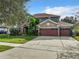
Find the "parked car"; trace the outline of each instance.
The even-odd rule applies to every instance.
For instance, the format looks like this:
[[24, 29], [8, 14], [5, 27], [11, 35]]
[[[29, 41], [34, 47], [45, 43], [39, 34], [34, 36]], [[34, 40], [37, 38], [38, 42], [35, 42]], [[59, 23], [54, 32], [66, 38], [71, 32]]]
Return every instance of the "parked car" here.
[[7, 34], [8, 32], [8, 28], [6, 27], [0, 27], [0, 34]]

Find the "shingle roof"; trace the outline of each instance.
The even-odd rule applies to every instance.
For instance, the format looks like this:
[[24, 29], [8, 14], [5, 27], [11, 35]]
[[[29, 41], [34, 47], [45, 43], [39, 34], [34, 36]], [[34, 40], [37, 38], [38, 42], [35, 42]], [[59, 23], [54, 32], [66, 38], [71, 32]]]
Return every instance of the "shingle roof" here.
[[41, 18], [48, 17], [61, 17], [57, 15], [48, 14], [44, 13], [39, 13], [37, 14], [32, 15], [37, 18]]
[[62, 26], [73, 26], [73, 24], [61, 21], [57, 23], [59, 24], [57, 25]]
[[39, 26], [44, 23], [49, 21], [53, 23], [51, 24], [54, 24], [61, 27], [72, 27], [74, 25], [66, 22], [61, 21], [57, 22], [55, 22], [49, 19], [46, 20], [38, 24], [38, 26]]

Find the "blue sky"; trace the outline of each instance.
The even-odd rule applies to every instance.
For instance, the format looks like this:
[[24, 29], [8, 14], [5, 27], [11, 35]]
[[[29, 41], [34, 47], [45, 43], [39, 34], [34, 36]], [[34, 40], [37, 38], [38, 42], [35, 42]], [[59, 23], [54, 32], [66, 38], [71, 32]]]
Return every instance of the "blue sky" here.
[[[58, 15], [63, 15], [63, 14], [65, 15], [65, 14], [68, 14], [69, 15], [69, 14], [72, 14], [73, 11], [72, 10], [78, 9], [79, 6], [79, 0], [32, 0], [29, 3], [27, 8], [28, 8], [28, 12], [32, 14], [35, 14], [35, 13], [52, 13], [53, 14], [53, 12], [57, 11], [58, 12]], [[62, 8], [64, 10], [65, 9], [65, 11], [62, 11]], [[67, 12], [67, 13], [62, 13], [62, 12]], [[55, 15], [56, 13], [54, 13]], [[72, 11], [72, 12], [69, 11]], [[57, 9], [58, 8], [58, 9]], [[66, 8], [66, 9], [65, 8]], [[59, 12], [58, 11], [59, 11]], [[62, 11], [62, 12], [61, 11]], [[67, 12], [68, 11], [68, 12]], [[62, 13], [62, 14], [61, 14]], [[69, 14], [68, 14], [69, 13]]]

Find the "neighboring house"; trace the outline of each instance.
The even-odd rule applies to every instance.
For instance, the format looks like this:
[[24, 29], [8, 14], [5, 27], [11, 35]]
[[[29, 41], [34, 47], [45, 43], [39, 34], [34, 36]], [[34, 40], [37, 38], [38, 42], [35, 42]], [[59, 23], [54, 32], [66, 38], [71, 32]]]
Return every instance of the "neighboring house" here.
[[[47, 14], [47, 15], [49, 15], [49, 16], [45, 16], [46, 14], [44, 15], [44, 14], [43, 15], [41, 14], [41, 15], [40, 14], [35, 14], [34, 16], [38, 18], [41, 20], [41, 22], [37, 25], [38, 26], [38, 35], [40, 35], [40, 36], [72, 36], [72, 31], [71, 28], [73, 27], [73, 24], [67, 23], [66, 22], [61, 22], [61, 21], [59, 21], [59, 18], [60, 16], [56, 16], [56, 15], [55, 16], [54, 15], [52, 17], [50, 17], [50, 14]], [[56, 19], [53, 19], [55, 17]], [[39, 17], [38, 15], [40, 15]], [[44, 16], [44, 17], [43, 17]], [[46, 17], [47, 17], [47, 18]], [[42, 19], [43, 18], [43, 19]], [[51, 18], [52, 18], [52, 19]], [[42, 21], [43, 20], [43, 21]], [[55, 22], [56, 21], [56, 22]], [[58, 21], [59, 21], [59, 22]]]

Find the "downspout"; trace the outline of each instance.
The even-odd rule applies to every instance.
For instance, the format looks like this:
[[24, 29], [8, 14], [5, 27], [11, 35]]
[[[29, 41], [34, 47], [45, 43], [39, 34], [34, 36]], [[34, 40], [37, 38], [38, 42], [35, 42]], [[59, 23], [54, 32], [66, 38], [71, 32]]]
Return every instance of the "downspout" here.
[[60, 30], [59, 25], [57, 25], [58, 31], [58, 38], [60, 35]]

